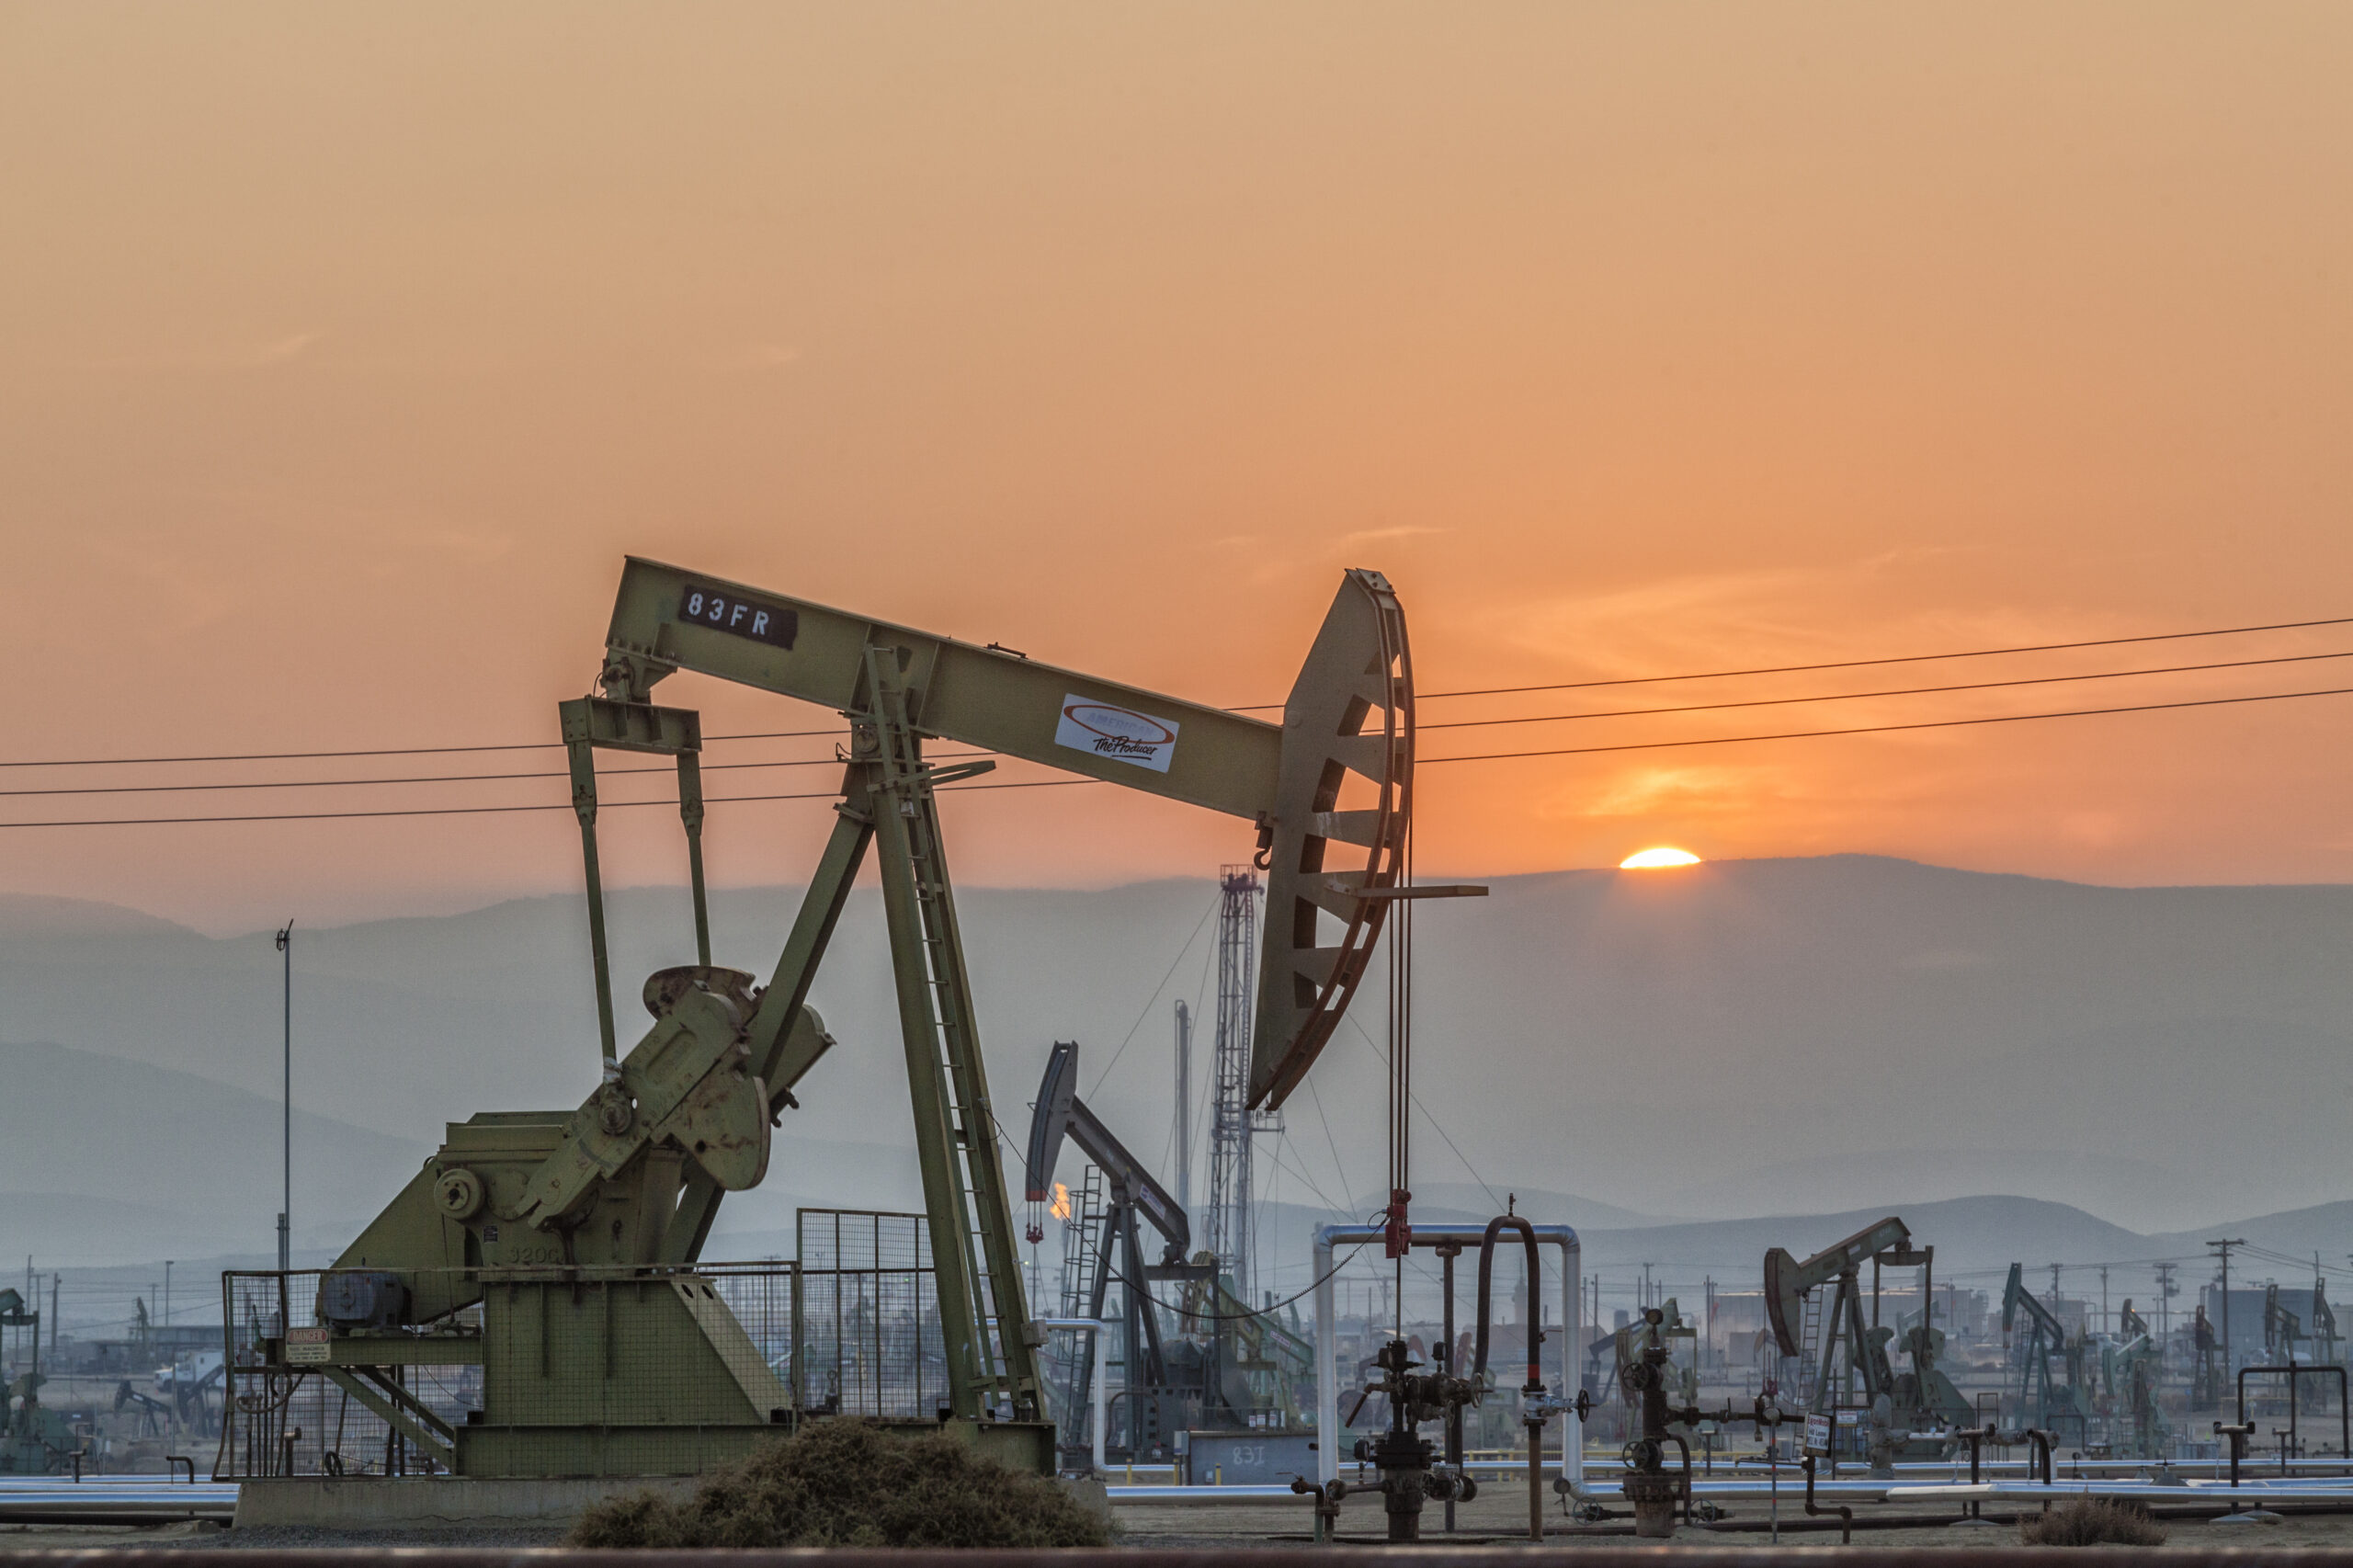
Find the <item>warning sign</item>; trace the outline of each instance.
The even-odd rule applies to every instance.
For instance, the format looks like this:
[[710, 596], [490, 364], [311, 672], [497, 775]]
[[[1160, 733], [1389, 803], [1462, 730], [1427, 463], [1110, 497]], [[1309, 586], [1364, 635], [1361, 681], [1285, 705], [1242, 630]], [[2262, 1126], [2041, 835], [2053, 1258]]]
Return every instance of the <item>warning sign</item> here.
[[331, 1328], [322, 1325], [318, 1326], [290, 1327], [287, 1332], [284, 1348], [284, 1360], [290, 1365], [326, 1365], [332, 1360]]
[[1813, 1413], [1806, 1415], [1804, 1432], [1804, 1451], [1810, 1455], [1825, 1456], [1830, 1452], [1832, 1440], [1832, 1417], [1826, 1413]]

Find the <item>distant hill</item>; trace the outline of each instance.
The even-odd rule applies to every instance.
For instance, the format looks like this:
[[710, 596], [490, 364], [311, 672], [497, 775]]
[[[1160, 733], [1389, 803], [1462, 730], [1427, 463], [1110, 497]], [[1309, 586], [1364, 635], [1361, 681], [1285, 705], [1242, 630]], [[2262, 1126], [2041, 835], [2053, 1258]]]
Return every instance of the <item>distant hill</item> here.
[[[1993, 1192], [2089, 1210], [2139, 1235], [2188, 1232], [2222, 1214], [2284, 1213], [2353, 1197], [2337, 1149], [2353, 1099], [2353, 891], [2339, 887], [2112, 889], [1842, 856], [1710, 864], [1672, 872], [1585, 871], [1492, 879], [1493, 895], [1431, 910], [1417, 926], [1415, 1189], [1484, 1208], [1487, 1190], [1580, 1196], [1594, 1219], [1639, 1229], [1641, 1217], [1882, 1211]], [[445, 917], [377, 921], [296, 936], [295, 1097], [306, 1110], [420, 1151], [474, 1109], [571, 1106], [594, 1086], [597, 1040], [580, 901], [540, 897]], [[1082, 1093], [1147, 1158], [1170, 1166], [1170, 1003], [1181, 994], [1205, 1017], [1214, 884], [1205, 878], [1088, 891], [967, 889], [959, 892], [998, 1116], [1017, 1140], [1051, 1040], [1082, 1041]], [[266, 932], [225, 941], [101, 905], [0, 905], [0, 1038], [40, 1039], [216, 1081], [274, 1102], [278, 1076], [278, 959]], [[827, 1157], [827, 1142], [904, 1152], [911, 1129], [878, 899], [857, 892], [812, 998], [842, 1044], [807, 1077], [779, 1131], [779, 1189], [910, 1192], [906, 1153]], [[1260, 1194], [1323, 1210], [1383, 1185], [1377, 977], [1270, 1134]], [[643, 888], [612, 897], [618, 1017], [635, 1027], [639, 977], [688, 949], [684, 895]], [[765, 973], [798, 900], [790, 888], [714, 893], [717, 955]], [[24, 1133], [35, 1169], [68, 1164], [130, 1117], [93, 1110], [90, 1122], [40, 1119]], [[731, 1204], [721, 1223], [790, 1227], [765, 1195]], [[794, 1141], [810, 1145], [802, 1174], [783, 1181]]]
[[[281, 1199], [280, 1108], [278, 1102], [193, 1074], [51, 1044], [0, 1044], [0, 1258], [34, 1255], [42, 1268], [123, 1265], [181, 1255], [274, 1248], [274, 1218]], [[723, 1250], [740, 1233], [790, 1233], [796, 1205], [921, 1209], [920, 1183], [903, 1148], [801, 1136], [779, 1139], [766, 1184], [728, 1200], [715, 1231], [714, 1245]], [[334, 1251], [392, 1197], [432, 1147], [298, 1110], [293, 1126], [296, 1244], [303, 1251]]]
[[[2255, 1248], [2309, 1261], [2317, 1253], [2319, 1261], [2332, 1268], [2344, 1267], [2353, 1248], [2353, 1201], [2343, 1200], [2278, 1213], [2225, 1221], [2188, 1232], [2154, 1236], [2151, 1243], [2167, 1254], [2207, 1255], [2207, 1241], [2225, 1237], [2245, 1240]], [[2234, 1278], [2275, 1274], [2284, 1281], [2296, 1278], [2299, 1266], [2255, 1257], [2236, 1266]], [[2309, 1277], [2310, 1264], [2302, 1264], [2302, 1273]]]
[[1588, 1231], [1583, 1234], [1589, 1268], [1623, 1268], [1647, 1262], [1685, 1271], [1708, 1270], [1745, 1290], [1756, 1287], [1766, 1249], [1779, 1245], [1802, 1258], [1856, 1233], [1891, 1213], [1904, 1220], [1917, 1244], [1936, 1246], [1939, 1278], [2006, 1270], [2010, 1262], [2125, 1260], [2151, 1256], [2149, 1239], [2062, 1203], [2017, 1197], [1984, 1196], [1932, 1202], [1880, 1205], [1840, 1212], [1721, 1221], [1636, 1229]]
[[0, 940], [125, 935], [162, 936], [174, 934], [197, 936], [193, 931], [167, 920], [119, 905], [51, 895], [0, 892]]
[[[2109, 1263], [2117, 1298], [2147, 1295], [2150, 1275], [2138, 1262], [2168, 1255], [2156, 1240], [2106, 1222], [2065, 1204], [2012, 1197], [1980, 1197], [1834, 1212], [1619, 1227], [1577, 1224], [1585, 1276], [1602, 1281], [1606, 1303], [1627, 1304], [1647, 1264], [1653, 1279], [1688, 1297], [1711, 1278], [1722, 1290], [1757, 1290], [1766, 1250], [1779, 1245], [1803, 1258], [1892, 1214], [1903, 1219], [1918, 1244], [1935, 1246], [1937, 1280], [1999, 1295], [2012, 1261], [2038, 1269], [2054, 1260], [2087, 1266], [2070, 1276], [2066, 1287], [2072, 1292], [2097, 1280], [2088, 1266]], [[1271, 1205], [1262, 1220], [1259, 1255], [1263, 1283], [1286, 1295], [1313, 1282], [1309, 1251], [1316, 1227], [1364, 1219], [1311, 1206]], [[1495, 1210], [1416, 1205], [1415, 1217], [1427, 1223], [1484, 1221]], [[1387, 1273], [1376, 1244], [1349, 1261], [1343, 1276], [1359, 1287]], [[1519, 1210], [1539, 1222], [1559, 1222], [1577, 1206], [1543, 1193]], [[1418, 1255], [1415, 1274], [1431, 1273], [1427, 1255]], [[2047, 1276], [2035, 1274], [2036, 1289], [2047, 1286]]]
[[2180, 1212], [2180, 1178], [2174, 1169], [2149, 1160], [2070, 1150], [2006, 1150], [1992, 1157], [1983, 1149], [1927, 1149], [1862, 1153], [1825, 1152], [1772, 1161], [1745, 1173], [1669, 1194], [1662, 1206], [1680, 1215], [1740, 1218], [1754, 1214], [1762, 1193], [1792, 1212], [1813, 1212], [1839, 1207], [1862, 1191], [1894, 1208], [2005, 1190], [2063, 1195], [2068, 1201], [2133, 1229], [2165, 1222]]
[[[150, 1062], [45, 1043], [0, 1043], [0, 1257], [39, 1255], [44, 1266], [132, 1260], [275, 1244], [275, 1217], [282, 1199], [280, 1101]], [[291, 1126], [298, 1176], [292, 1216], [300, 1237], [339, 1233], [372, 1214], [429, 1153], [428, 1145], [298, 1110]]]

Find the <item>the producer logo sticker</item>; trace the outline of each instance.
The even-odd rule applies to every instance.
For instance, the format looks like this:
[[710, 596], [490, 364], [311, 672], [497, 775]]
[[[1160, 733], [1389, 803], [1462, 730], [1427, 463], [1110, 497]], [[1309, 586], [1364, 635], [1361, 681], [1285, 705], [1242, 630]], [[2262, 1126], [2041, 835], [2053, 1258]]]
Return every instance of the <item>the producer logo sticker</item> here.
[[1055, 741], [1060, 745], [1163, 773], [1169, 770], [1179, 725], [1135, 710], [1071, 694], [1064, 695]]

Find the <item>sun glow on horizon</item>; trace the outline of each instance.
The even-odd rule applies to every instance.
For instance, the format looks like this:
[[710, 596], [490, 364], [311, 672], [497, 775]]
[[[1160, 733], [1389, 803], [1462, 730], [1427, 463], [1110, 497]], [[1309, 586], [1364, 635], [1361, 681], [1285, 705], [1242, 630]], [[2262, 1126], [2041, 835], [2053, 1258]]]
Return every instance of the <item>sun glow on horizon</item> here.
[[1639, 851], [1620, 862], [1620, 869], [1633, 869], [1690, 866], [1701, 863], [1700, 858], [1684, 849], [1669, 846], [1656, 846]]

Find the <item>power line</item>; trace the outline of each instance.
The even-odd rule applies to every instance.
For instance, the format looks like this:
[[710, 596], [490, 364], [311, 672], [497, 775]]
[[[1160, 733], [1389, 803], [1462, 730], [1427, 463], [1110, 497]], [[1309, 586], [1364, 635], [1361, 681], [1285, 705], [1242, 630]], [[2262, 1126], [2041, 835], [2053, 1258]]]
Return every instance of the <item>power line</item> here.
[[1866, 734], [2179, 710], [2353, 694], [2353, 687], [2059, 711], [1862, 726], [1827, 730], [1560, 748], [1534, 749], [1505, 753], [1417, 758], [1417, 766], [1544, 756], [1581, 755]]
[[[122, 786], [59, 787], [0, 790], [0, 798], [19, 798], [139, 793], [378, 786], [569, 778], [567, 770], [361, 778], [264, 780]], [[843, 765], [841, 757], [827, 757], [762, 762], [710, 763], [700, 765], [703, 772]], [[670, 767], [599, 768], [598, 778], [653, 774], [672, 775], [676, 769]], [[998, 756], [991, 751], [931, 754], [929, 761], [958, 761]]]
[[[1130, 1029], [1098, 1072], [1091, 1093], [1099, 1093], [1109, 1074], [1134, 1038], [1190, 948], [1219, 906], [1213, 902], [1205, 911], [1151, 995], [1147, 999]], [[1098, 780], [1069, 780], [1074, 783], [1091, 783]]]
[[1417, 694], [1418, 700], [1723, 678], [1869, 667], [1956, 659], [2073, 650], [2353, 624], [2351, 617], [2032, 645], [1984, 648], [1936, 653], [1657, 676], [1625, 677]]
[[[2243, 668], [2351, 658], [2353, 650], [2328, 653], [1961, 684], [1648, 708], [1431, 722], [1420, 725], [1423, 730], [1499, 726], [1728, 710], [1755, 708], [1895, 698]], [[218, 791], [242, 790], [335, 788], [558, 779], [569, 778], [567, 770], [324, 779], [276, 779], [109, 786], [59, 786], [0, 790], [0, 798]], [[839, 756], [754, 762], [704, 763], [704, 771], [716, 771], [839, 766]], [[599, 778], [670, 773], [668, 767], [601, 768]], [[957, 761], [998, 756], [986, 750], [938, 754], [932, 760]], [[773, 735], [721, 736], [713, 740], [772, 738], [801, 733], [777, 733]], [[418, 748], [417, 755], [428, 754], [435, 748]], [[6, 766], [51, 766], [26, 763]], [[314, 754], [320, 756], [380, 754]]]
[[[483, 814], [573, 810], [569, 801], [540, 804], [367, 810], [363, 811], [112, 819], [85, 819], [31, 822], [0, 822], [0, 829], [115, 826], [327, 820]], [[1066, 787], [1103, 782], [1086, 778], [940, 787], [936, 792]], [[838, 790], [707, 798], [706, 804], [745, 803], [763, 801], [840, 799]], [[676, 800], [598, 802], [600, 811], [649, 806], [676, 806]]]
[[[1534, 748], [1511, 752], [1419, 758], [1421, 766], [1756, 743], [1793, 739], [1822, 738], [2195, 709], [2353, 694], [2353, 687], [2021, 714], [1847, 727], [1838, 729], [1556, 748]], [[458, 815], [571, 809], [568, 802], [542, 804], [390, 809], [351, 812], [0, 822], [0, 829], [141, 825]], [[948, 786], [946, 790], [997, 790], [1074, 786], [1105, 782], [1097, 779], [1073, 778], [981, 785]], [[837, 790], [710, 799], [711, 804], [837, 797]], [[610, 810], [675, 801], [608, 802]]]
[[[1476, 1183], [1483, 1189], [1492, 1202], [1501, 1202], [1483, 1176], [1462, 1153], [1445, 1128], [1427, 1108], [1419, 1096], [1409, 1089], [1408, 1097], [1414, 1109], [1418, 1109]], [[1341, 1015], [1355, 1029], [1373, 1056], [1387, 1068], [1388, 1055], [1350, 1012]]]
[[[421, 756], [562, 749], [566, 743], [553, 742], [397, 747], [247, 754], [211, 754], [164, 756], [0, 760], [0, 767], [60, 767], [206, 763], [212, 762], [296, 760], [406, 756]], [[799, 732], [767, 732], [706, 736], [706, 743], [835, 736], [843, 733], [838, 728]]]
[[[2113, 646], [2353, 624], [2353, 617], [2347, 617], [2031, 645], [2021, 645], [1857, 660], [1423, 693], [1416, 699], [1424, 700], [1798, 673]], [[250, 754], [196, 754], [175, 756], [0, 760], [0, 767], [71, 767], [449, 755], [562, 749], [564, 742], [551, 742], [321, 750]], [[790, 738], [818, 738], [840, 734], [839, 727], [817, 730], [733, 733], [704, 737], [710, 743]], [[1231, 706], [1222, 710], [1235, 713], [1274, 710], [1285, 705], [1278, 702]]]
[[2329, 653], [2136, 669], [1858, 692], [1738, 700], [1679, 706], [1418, 723], [1418, 730], [1485, 727], [1598, 719], [1673, 714], [1938, 694], [2223, 670], [2353, 657], [2353, 650]]

